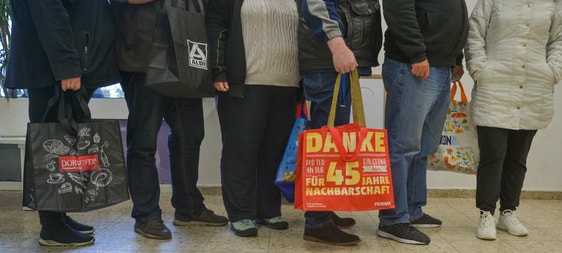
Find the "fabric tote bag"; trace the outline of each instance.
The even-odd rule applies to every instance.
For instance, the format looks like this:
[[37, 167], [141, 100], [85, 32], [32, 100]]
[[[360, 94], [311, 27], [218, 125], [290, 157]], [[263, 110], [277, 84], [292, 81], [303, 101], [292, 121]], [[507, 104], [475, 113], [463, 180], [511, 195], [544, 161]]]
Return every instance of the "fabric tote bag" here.
[[358, 75], [356, 70], [351, 73], [351, 87], [353, 123], [334, 127], [335, 112], [340, 86], [341, 74], [336, 81], [332, 103], [327, 125], [319, 129], [304, 130], [299, 136], [294, 208], [310, 211], [355, 211], [388, 209], [395, 208], [387, 134], [386, 129], [371, 129], [365, 127], [365, 119]]
[[286, 200], [290, 203], [294, 203], [294, 196], [296, 172], [298, 143], [299, 134], [309, 127], [308, 112], [305, 99], [302, 98], [297, 107], [297, 115], [284, 152], [282, 159], [278, 168], [275, 183], [279, 188]]
[[152, 47], [149, 56], [149, 63], [145, 86], [163, 96], [192, 98], [201, 97], [212, 97], [215, 92], [212, 82], [212, 78], [208, 63], [208, 41], [205, 24], [204, 5], [201, 0], [186, 0], [187, 6], [179, 6], [185, 1], [166, 0], [164, 6], [156, 19]]
[[[470, 103], [467, 98], [465, 91], [461, 82], [457, 81], [452, 84], [451, 93], [451, 98], [446, 120], [443, 129], [439, 146], [436, 152], [428, 157], [428, 169], [433, 170], [449, 171], [472, 174], [476, 174], [479, 160], [479, 154], [478, 139], [476, 127], [471, 121], [469, 116], [470, 110]], [[460, 101], [455, 100], [457, 90], [460, 90]]]
[[[85, 99], [78, 98], [74, 106], [70, 106], [68, 100], [66, 104], [60, 90], [51, 101], [51, 106], [59, 106], [59, 122], [53, 123], [28, 123], [25, 149], [23, 206], [39, 210], [65, 212], [77, 212], [98, 209], [119, 203], [129, 199], [124, 155], [119, 124], [117, 120], [99, 121], [91, 121], [88, 107]], [[82, 122], [77, 122], [72, 119], [68, 119], [66, 115], [77, 115], [82, 114]]]

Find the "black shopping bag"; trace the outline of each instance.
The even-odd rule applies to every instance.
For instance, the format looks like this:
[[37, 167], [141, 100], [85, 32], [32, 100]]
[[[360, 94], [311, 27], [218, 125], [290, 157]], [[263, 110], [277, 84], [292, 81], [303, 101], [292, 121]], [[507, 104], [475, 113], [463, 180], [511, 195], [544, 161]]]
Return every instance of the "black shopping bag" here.
[[[24, 169], [24, 184], [23, 205], [38, 210], [68, 212], [93, 210], [113, 205], [129, 199], [125, 163], [119, 124], [117, 120], [97, 121], [91, 121], [86, 99], [78, 98], [77, 106], [72, 106], [64, 102], [64, 95], [56, 94], [59, 108], [59, 122], [53, 123], [28, 123], [27, 130]], [[78, 117], [74, 116], [68, 119], [68, 115], [76, 115], [79, 110], [87, 110]], [[83, 122], [79, 123], [71, 118], [81, 118]]]
[[[156, 19], [152, 46], [149, 58], [149, 65], [147, 73], [145, 86], [161, 95], [175, 97], [212, 97], [215, 92], [212, 82], [211, 72], [208, 65], [208, 41], [205, 24], [204, 5], [200, 0], [187, 0], [187, 9], [178, 5], [178, 1], [167, 1]], [[197, 8], [193, 1], [197, 1]]]

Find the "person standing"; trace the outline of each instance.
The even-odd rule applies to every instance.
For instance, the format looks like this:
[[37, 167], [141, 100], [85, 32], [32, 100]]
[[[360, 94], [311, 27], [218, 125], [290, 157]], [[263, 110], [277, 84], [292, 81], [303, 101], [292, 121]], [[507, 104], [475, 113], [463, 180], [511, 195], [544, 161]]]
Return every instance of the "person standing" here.
[[204, 118], [201, 98], [177, 98], [161, 96], [144, 87], [156, 17], [164, 4], [164, 0], [112, 0], [119, 31], [117, 43], [117, 56], [122, 78], [122, 86], [129, 111], [127, 127], [127, 154], [126, 159], [130, 192], [133, 203], [132, 216], [135, 220], [134, 231], [148, 238], [159, 239], [171, 239], [171, 232], [162, 221], [162, 211], [159, 205], [160, 185], [155, 159], [158, 133], [164, 118], [170, 127], [168, 141], [172, 188], [171, 202], [175, 209], [173, 224], [177, 226], [196, 225], [222, 226], [227, 224], [227, 219], [206, 208], [203, 197], [197, 186], [201, 143], [204, 137]]
[[[108, 2], [103, 0], [82, 1], [72, 0], [35, 1], [27, 0], [10, 0], [12, 11], [12, 39], [5, 87], [12, 89], [28, 89], [30, 122], [58, 122], [58, 108], [54, 107], [47, 111], [49, 99], [54, 96], [56, 89], [62, 89], [65, 96], [72, 98], [74, 92], [86, 87], [89, 99], [97, 88], [119, 82], [120, 77], [117, 68], [114, 48], [115, 44], [116, 28]], [[41, 229], [38, 242], [44, 246], [83, 246], [94, 243], [93, 227], [77, 222], [63, 212], [59, 212], [38, 210]], [[86, 57], [88, 53], [92, 53], [93, 57]]]
[[388, 28], [385, 33], [385, 58], [382, 68], [383, 80], [386, 92], [385, 126], [388, 130], [389, 145], [395, 201], [395, 209], [378, 211], [380, 222], [376, 234], [381, 237], [409, 244], [430, 244], [430, 238], [415, 227], [439, 227], [443, 222], [423, 212], [421, 208], [427, 204], [427, 187], [426, 183], [427, 165], [427, 156], [435, 152], [438, 146], [449, 103], [451, 78], [458, 79], [462, 76], [462, 50], [466, 41], [468, 29], [468, 15], [465, 0], [383, 0], [384, 15]]
[[217, 107], [222, 137], [221, 175], [223, 199], [231, 225], [231, 230], [238, 236], [256, 236], [258, 232], [255, 223], [261, 224], [273, 229], [288, 229], [288, 222], [281, 217], [281, 196], [279, 188], [274, 184], [277, 169], [282, 157], [294, 122], [300, 76], [298, 69], [298, 58], [297, 35], [298, 13], [294, 0], [263, 1], [259, 0], [210, 0], [207, 11], [207, 20], [211, 65], [215, 87], [219, 92], [217, 99]]
[[526, 163], [532, 141], [538, 129], [546, 128], [552, 119], [554, 111], [553, 88], [562, 78], [562, 32], [558, 1], [548, 0], [480, 0], [474, 8], [469, 21], [469, 36], [465, 51], [468, 70], [474, 81], [471, 109], [471, 115], [477, 127], [480, 152], [480, 160], [477, 173], [476, 206], [480, 211], [480, 219], [476, 233], [477, 238], [488, 240], [496, 240], [496, 223], [494, 216], [498, 199], [500, 204], [497, 228], [517, 236], [527, 236], [528, 229], [516, 219], [515, 210], [519, 205], [521, 192], [527, 168]]
[[[371, 67], [378, 65], [377, 57], [382, 45], [382, 35], [380, 6], [378, 0], [362, 0], [358, 1], [340, 0], [303, 0], [298, 2], [302, 22], [299, 26], [299, 59], [300, 69], [303, 75], [303, 83], [305, 98], [311, 102], [310, 111], [310, 129], [316, 129], [326, 125], [332, 102], [335, 81], [339, 73], [348, 73], [357, 68], [360, 75], [371, 75]], [[355, 235], [342, 231], [341, 228], [348, 228], [356, 224], [353, 218], [341, 218], [333, 212], [327, 212], [307, 211], [303, 239], [333, 245], [356, 245], [361, 239]], [[349, 90], [349, 77], [340, 90], [348, 90], [339, 94], [335, 125], [348, 124], [350, 119], [351, 97]], [[355, 10], [362, 10], [361, 15], [356, 15]]]

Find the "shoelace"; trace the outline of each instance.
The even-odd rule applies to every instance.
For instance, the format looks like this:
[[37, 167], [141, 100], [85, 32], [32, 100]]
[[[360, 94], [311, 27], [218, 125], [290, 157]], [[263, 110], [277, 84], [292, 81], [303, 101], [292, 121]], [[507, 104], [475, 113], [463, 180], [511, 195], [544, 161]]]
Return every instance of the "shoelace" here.
[[496, 224], [490, 224], [495, 222], [493, 222], [493, 219], [490, 214], [484, 213], [482, 215], [481, 213], [482, 219], [482, 227], [487, 227], [495, 225]]
[[240, 221], [242, 225], [247, 226], [253, 226], [252, 221], [248, 219], [245, 219]]

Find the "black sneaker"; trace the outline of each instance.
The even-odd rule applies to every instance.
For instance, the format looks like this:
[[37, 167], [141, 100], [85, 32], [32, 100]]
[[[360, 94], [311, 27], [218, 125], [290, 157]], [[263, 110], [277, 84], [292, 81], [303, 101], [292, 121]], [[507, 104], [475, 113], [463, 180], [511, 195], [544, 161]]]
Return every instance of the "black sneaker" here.
[[335, 212], [331, 212], [331, 217], [334, 225], [335, 225], [341, 229], [344, 229], [349, 228], [355, 225], [356, 223], [356, 221], [352, 218], [347, 217], [345, 218], [339, 217]]
[[95, 230], [94, 227], [80, 223], [74, 220], [70, 217], [66, 215], [64, 215], [64, 220], [66, 224], [67, 224], [71, 227], [79, 232], [86, 234], [93, 234]]
[[426, 235], [414, 227], [409, 223], [399, 223], [386, 226], [380, 226], [376, 232], [377, 235], [381, 237], [394, 240], [402, 243], [411, 244], [426, 245], [430, 243], [430, 238]]
[[95, 239], [91, 236], [77, 231], [71, 227], [66, 223], [65, 226], [61, 228], [57, 229], [48, 229], [42, 228], [40, 233], [39, 240], [39, 244], [45, 246], [71, 246], [73, 247], [89, 245], [94, 243]]
[[428, 228], [435, 227], [439, 227], [442, 225], [442, 221], [424, 213], [421, 217], [415, 220], [410, 222], [411, 225], [415, 227]]
[[357, 244], [361, 241], [359, 237], [355, 235], [348, 233], [344, 232], [334, 225], [331, 224], [327, 227], [317, 229], [313, 229], [305, 228], [303, 238], [304, 240], [323, 243], [331, 245], [345, 246], [349, 246]]
[[177, 226], [197, 225], [212, 226], [223, 226], [228, 224], [228, 219], [223, 216], [217, 215], [211, 210], [205, 208], [202, 213], [198, 216], [191, 219], [187, 219], [176, 216], [174, 219], [173, 224]]
[[171, 233], [169, 229], [165, 226], [162, 220], [150, 220], [148, 221], [143, 223], [139, 221], [135, 222], [134, 231], [148, 238], [155, 239], [159, 239], [163, 240], [167, 239], [171, 239]]

